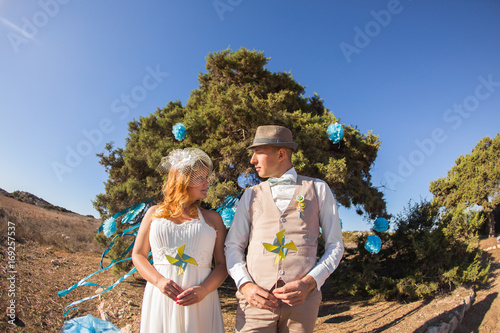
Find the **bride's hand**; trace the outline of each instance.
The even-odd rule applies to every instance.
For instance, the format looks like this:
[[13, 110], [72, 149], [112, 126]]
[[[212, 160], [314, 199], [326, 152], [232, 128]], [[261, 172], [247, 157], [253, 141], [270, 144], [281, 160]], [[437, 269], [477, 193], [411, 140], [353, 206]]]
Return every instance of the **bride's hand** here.
[[177, 304], [185, 306], [192, 305], [197, 303], [203, 300], [208, 293], [206, 289], [203, 287], [199, 286], [195, 286], [186, 290], [177, 296]]
[[162, 278], [156, 285], [159, 290], [168, 297], [175, 301], [178, 296], [182, 293], [183, 293], [183, 289], [177, 284], [172, 280], [166, 278]]

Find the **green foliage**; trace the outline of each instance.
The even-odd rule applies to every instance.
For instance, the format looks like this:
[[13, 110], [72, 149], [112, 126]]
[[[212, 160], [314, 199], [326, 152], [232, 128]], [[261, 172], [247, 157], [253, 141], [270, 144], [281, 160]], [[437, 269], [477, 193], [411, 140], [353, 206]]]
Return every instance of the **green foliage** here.
[[464, 204], [460, 203], [452, 213], [447, 214], [443, 214], [443, 231], [447, 237], [455, 237], [461, 239], [469, 239], [478, 235], [481, 230], [484, 230], [486, 218], [485, 214], [482, 212], [467, 212]]
[[96, 234], [94, 237], [95, 242], [100, 245], [106, 247], [109, 245], [109, 239], [103, 234]]
[[[127, 235], [127, 236], [113, 238], [117, 235], [123, 232], [130, 225], [122, 224], [117, 222], [117, 230], [111, 237], [113, 240], [113, 245], [110, 250], [107, 254], [106, 257], [112, 260], [121, 258], [123, 259], [129, 256], [127, 253], [122, 257], [134, 240], [134, 236]], [[112, 272], [116, 278], [120, 277], [124, 272], [128, 272], [134, 266], [131, 260], [127, 261], [123, 261], [115, 264], [112, 269]]]
[[360, 232], [358, 231], [343, 231], [342, 234], [344, 244], [358, 241], [358, 236], [356, 235]]
[[[370, 233], [360, 233], [350, 235], [356, 237], [355, 242], [358, 248], [346, 248], [344, 254], [344, 258], [335, 272], [332, 276], [332, 291], [339, 295], [382, 296], [383, 298], [383, 293], [394, 289], [394, 283], [385, 277], [383, 273], [382, 261], [384, 248], [377, 254], [373, 254], [364, 249], [364, 245]], [[389, 233], [376, 233], [381, 239], [385, 249], [385, 245], [389, 239]]]
[[[273, 73], [265, 68], [269, 59], [263, 53], [242, 48], [236, 51], [228, 50], [207, 54], [206, 63], [206, 73], [198, 74], [199, 87], [192, 91], [185, 107], [178, 101], [167, 103], [166, 107], [129, 123], [129, 133], [125, 148], [115, 148], [112, 142], [105, 145], [106, 152], [98, 155], [108, 175], [104, 193], [97, 195], [94, 205], [103, 219], [128, 206], [159, 195], [163, 180], [155, 170], [162, 156], [177, 148], [198, 147], [210, 156], [214, 165], [213, 182], [205, 202], [207, 208], [218, 207], [226, 195], [237, 196], [241, 190], [237, 184], [237, 178], [242, 173], [257, 175], [249, 162], [251, 153], [245, 148], [251, 145], [256, 128], [261, 125], [276, 124], [290, 128], [299, 147], [293, 156], [293, 163], [299, 173], [325, 180], [333, 190], [339, 203], [346, 207], [355, 206], [359, 213], [371, 218], [386, 215], [386, 205], [381, 192], [372, 185], [370, 171], [380, 146], [379, 137], [369, 132], [363, 135], [356, 127], [344, 126], [344, 137], [341, 143], [334, 145], [328, 139], [326, 132], [328, 125], [340, 121], [323, 104], [322, 100], [316, 93], [311, 97], [304, 97], [304, 87], [295, 81], [290, 73], [282, 72]], [[179, 122], [186, 126], [187, 134], [182, 142], [174, 140], [171, 127]], [[118, 254], [118, 250], [110, 254], [110, 258]]]
[[[123, 208], [159, 193], [163, 179], [154, 171], [162, 156], [167, 155], [173, 148], [197, 147], [205, 151], [214, 161], [214, 180], [217, 185], [210, 188], [206, 203], [212, 207], [217, 206], [225, 195], [238, 195], [237, 177], [243, 172], [256, 174], [249, 162], [249, 152], [246, 148], [251, 144], [256, 128], [261, 125], [270, 124], [282, 125], [291, 129], [300, 148], [293, 156], [293, 162], [298, 172], [313, 177], [325, 179], [335, 192], [338, 202], [346, 207], [355, 206], [371, 218], [385, 215], [385, 203], [382, 193], [372, 185], [370, 171], [380, 146], [379, 137], [370, 133], [362, 134], [353, 126], [345, 126], [345, 136], [340, 144], [334, 145], [327, 139], [326, 130], [328, 125], [339, 120], [325, 107], [317, 94], [311, 97], [304, 97], [304, 87], [295, 81], [290, 73], [281, 72], [273, 73], [265, 68], [269, 58], [264, 57], [263, 53], [242, 48], [238, 51], [226, 50], [208, 54], [205, 73], [199, 74], [199, 87], [192, 91], [185, 107], [178, 101], [168, 103], [166, 107], [129, 123], [129, 133], [125, 148], [114, 148], [112, 142], [106, 146], [107, 153], [99, 154], [100, 162], [109, 174], [104, 193], [97, 196], [94, 205], [103, 218]], [[186, 139], [181, 142], [176, 141], [171, 133], [173, 125], [178, 122], [185, 124], [187, 131]]]
[[[477, 144], [470, 155], [461, 156], [456, 160], [456, 164], [448, 173], [447, 177], [438, 179], [430, 184], [430, 190], [434, 196], [432, 202], [422, 202], [411, 205], [394, 219], [395, 232], [389, 235], [382, 235], [384, 246], [378, 254], [369, 254], [362, 246], [366, 240], [366, 234], [358, 238], [358, 249], [347, 249], [344, 262], [333, 276], [335, 289], [341, 294], [364, 295], [401, 299], [412, 299], [429, 297], [440, 291], [464, 284], [475, 285], [485, 281], [490, 267], [489, 261], [482, 259], [482, 251], [477, 248], [478, 236], [481, 232], [493, 234], [495, 229], [495, 217], [500, 211], [500, 134], [493, 139], [487, 137]], [[484, 207], [482, 211], [476, 211], [469, 209], [475, 205]], [[490, 224], [485, 223], [488, 218]]]
[[474, 246], [478, 240], [474, 238], [460, 239], [454, 234], [447, 231], [449, 227], [447, 222], [439, 219], [438, 209], [429, 202], [422, 201], [411, 205], [395, 218], [395, 232], [378, 234], [382, 239], [384, 246], [378, 254], [372, 254], [362, 248], [367, 236], [363, 235], [358, 238], [358, 249], [347, 249], [344, 262], [333, 276], [333, 285], [339, 294], [346, 294], [382, 297], [388, 299], [410, 299], [424, 298], [435, 295], [439, 291], [465, 284], [475, 285], [484, 282], [489, 270], [489, 262], [481, 260], [482, 251]]
[[[446, 177], [438, 179], [430, 184], [430, 192], [434, 195], [433, 203], [446, 209], [446, 213], [450, 215], [449, 218], [453, 219], [455, 224], [460, 223], [465, 224], [471, 221], [467, 218], [464, 218], [463, 213], [464, 208], [475, 204], [483, 207], [483, 211], [482, 215], [489, 220], [489, 235], [495, 235], [495, 224], [494, 211], [500, 204], [500, 163], [500, 133], [495, 138], [485, 137], [479, 142], [469, 155], [460, 156], [455, 162], [455, 165], [448, 172]], [[472, 221], [473, 225], [454, 226], [455, 230], [465, 230], [469, 233], [475, 234], [483, 229], [479, 216], [476, 221]]]
[[[123, 239], [123, 237], [118, 237], [114, 242], [113, 246], [110, 251], [107, 255], [107, 257], [113, 260], [119, 258], [128, 247], [132, 240], [130, 237], [127, 239]], [[113, 266], [112, 271], [114, 275], [118, 278], [122, 273], [122, 272], [130, 270], [131, 266], [132, 266], [131, 262], [124, 261]], [[110, 240], [103, 234], [98, 234], [94, 236], [94, 239], [98, 244], [107, 248], [110, 244]], [[123, 230], [123, 226], [121, 229]]]

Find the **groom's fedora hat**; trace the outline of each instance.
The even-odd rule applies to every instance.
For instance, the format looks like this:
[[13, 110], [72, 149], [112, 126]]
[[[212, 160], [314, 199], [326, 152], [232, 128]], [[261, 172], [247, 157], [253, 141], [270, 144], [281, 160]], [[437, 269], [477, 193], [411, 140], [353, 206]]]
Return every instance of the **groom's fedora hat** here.
[[292, 133], [288, 128], [282, 126], [272, 125], [267, 125], [263, 126], [259, 126], [256, 131], [254, 139], [253, 144], [246, 149], [251, 149], [260, 146], [273, 146], [290, 148], [294, 150], [297, 148], [298, 144], [293, 142], [293, 138]]

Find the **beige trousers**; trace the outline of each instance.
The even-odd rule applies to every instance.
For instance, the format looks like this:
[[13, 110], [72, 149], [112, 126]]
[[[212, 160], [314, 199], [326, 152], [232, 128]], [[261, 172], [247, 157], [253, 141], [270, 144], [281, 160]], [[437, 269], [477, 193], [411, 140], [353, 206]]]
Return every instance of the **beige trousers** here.
[[241, 293], [237, 290], [236, 295], [239, 304], [237, 309], [235, 330], [239, 333], [253, 332], [266, 333], [312, 333], [315, 325], [322, 297], [321, 292], [315, 289], [310, 292], [305, 301], [297, 306], [292, 307], [281, 302], [277, 310], [273, 312], [265, 309], [260, 309], [249, 304]]

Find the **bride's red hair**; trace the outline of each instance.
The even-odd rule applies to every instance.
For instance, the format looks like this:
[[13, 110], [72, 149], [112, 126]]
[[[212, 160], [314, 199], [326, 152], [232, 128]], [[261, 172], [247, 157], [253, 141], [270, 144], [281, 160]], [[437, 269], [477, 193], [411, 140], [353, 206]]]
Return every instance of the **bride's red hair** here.
[[[189, 201], [188, 186], [193, 176], [197, 177], [197, 172], [193, 172], [192, 168], [189, 172], [180, 172], [172, 167], [169, 171], [167, 180], [163, 185], [162, 189], [163, 199], [153, 216], [155, 218], [175, 218], [181, 216], [185, 205]], [[201, 203], [201, 200], [197, 200], [191, 207], [190, 212], [191, 216], [197, 216], [197, 209]], [[200, 161], [197, 161], [196, 164], [209, 172], [208, 167]]]

